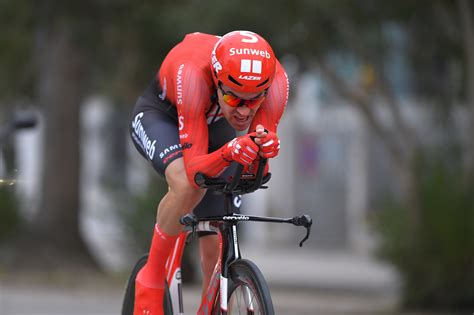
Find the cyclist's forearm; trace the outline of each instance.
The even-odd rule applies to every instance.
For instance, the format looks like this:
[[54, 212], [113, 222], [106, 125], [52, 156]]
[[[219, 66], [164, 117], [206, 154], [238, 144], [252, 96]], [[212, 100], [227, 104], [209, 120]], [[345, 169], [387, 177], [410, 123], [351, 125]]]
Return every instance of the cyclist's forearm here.
[[211, 153], [197, 156], [190, 157], [186, 162], [186, 170], [188, 178], [194, 186], [198, 187], [194, 180], [194, 176], [198, 173], [203, 173], [204, 175], [212, 177], [220, 175], [230, 164], [232, 161], [228, 159], [222, 154], [222, 150], [219, 149]]

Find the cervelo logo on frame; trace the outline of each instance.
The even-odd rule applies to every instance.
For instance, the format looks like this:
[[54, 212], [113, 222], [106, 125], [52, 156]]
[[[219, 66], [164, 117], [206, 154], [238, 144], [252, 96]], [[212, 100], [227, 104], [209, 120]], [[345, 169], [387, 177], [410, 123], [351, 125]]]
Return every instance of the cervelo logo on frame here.
[[243, 215], [234, 215], [230, 216], [225, 216], [224, 215], [223, 220], [238, 221], [242, 221], [249, 220], [251, 219], [247, 216]]

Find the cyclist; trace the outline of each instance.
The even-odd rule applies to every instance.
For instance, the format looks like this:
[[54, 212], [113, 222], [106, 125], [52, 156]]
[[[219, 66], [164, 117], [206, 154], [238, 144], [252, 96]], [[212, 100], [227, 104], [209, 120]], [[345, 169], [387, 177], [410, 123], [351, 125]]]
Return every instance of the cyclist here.
[[[192, 211], [197, 215], [217, 215], [223, 202], [220, 196], [216, 196], [197, 186], [193, 178], [198, 171], [209, 176], [220, 176], [233, 161], [244, 165], [247, 172], [252, 172], [253, 166], [260, 157], [272, 158], [278, 155], [280, 144], [276, 131], [288, 99], [288, 80], [284, 69], [275, 57], [271, 47], [260, 35], [249, 31], [233, 31], [221, 37], [200, 33], [189, 34], [168, 53], [155, 77], [135, 105], [131, 126], [131, 136], [134, 144], [140, 153], [151, 162], [155, 170], [166, 178], [169, 189], [158, 205], [157, 216], [148, 261], [137, 276], [134, 314], [163, 314], [163, 298], [166, 261], [181, 229], [179, 217]], [[204, 290], [208, 284], [218, 256], [219, 242], [215, 234], [199, 237]], [[245, 134], [236, 137], [236, 130]]]

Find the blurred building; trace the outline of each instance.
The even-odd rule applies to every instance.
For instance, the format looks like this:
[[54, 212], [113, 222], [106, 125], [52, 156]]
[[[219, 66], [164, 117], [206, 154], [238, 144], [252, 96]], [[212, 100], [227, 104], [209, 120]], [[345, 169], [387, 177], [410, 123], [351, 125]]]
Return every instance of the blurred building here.
[[[273, 174], [268, 191], [262, 192], [260, 198], [249, 197], [252, 204], [246, 208], [250, 211], [263, 205], [267, 210], [267, 214], [282, 216], [290, 216], [307, 213], [311, 215], [314, 221], [311, 242], [307, 244], [313, 248], [345, 250], [368, 254], [373, 245], [374, 240], [371, 235], [368, 220], [370, 205], [370, 181], [378, 176], [386, 178], [388, 163], [383, 150], [372, 138], [363, 119], [354, 108], [343, 103], [323, 103], [321, 95], [321, 82], [315, 74], [309, 74], [300, 80], [295, 96], [289, 105], [281, 122], [279, 130], [282, 146], [279, 157], [271, 161], [271, 170]], [[278, 241], [278, 244], [295, 244], [300, 236], [294, 229], [267, 226], [263, 228], [274, 233], [256, 232], [264, 242]], [[387, 180], [378, 187], [391, 185]]]
[[[332, 93], [318, 73], [314, 71], [301, 75], [291, 90], [292, 96], [280, 124], [278, 133], [281, 139], [282, 147], [278, 157], [270, 161], [272, 176], [268, 189], [245, 197], [243, 213], [289, 217], [306, 213], [311, 215], [314, 221], [311, 239], [306, 245], [313, 251], [334, 250], [370, 257], [376, 238], [371, 232], [369, 218], [371, 211], [377, 211], [377, 203], [395, 189], [389, 157], [383, 146], [370, 131], [359, 112]], [[82, 107], [82, 155], [83, 226], [92, 247], [99, 253], [102, 247], [109, 248], [104, 263], [119, 267], [123, 255], [120, 248], [126, 243], [117, 220], [114, 202], [118, 197], [110, 187], [125, 182], [121, 187], [128, 190], [131, 195], [145, 191], [153, 170], [132, 146], [123, 127], [125, 118], [116, 116], [112, 106], [104, 98], [92, 98]], [[42, 129], [18, 134], [17, 144], [19, 177], [25, 178], [18, 187], [25, 200], [25, 213], [36, 210], [31, 205], [37, 204], [39, 186]], [[286, 225], [256, 224], [243, 227], [244, 239], [257, 246], [295, 246], [302, 237], [303, 231]], [[393, 54], [389, 63], [392, 83], [397, 93], [401, 95], [406, 94], [409, 86], [402, 53], [403, 37], [394, 29], [387, 32], [395, 34]], [[346, 78], [357, 80], [358, 64], [352, 57], [335, 53], [332, 58], [335, 68], [343, 72]], [[117, 150], [119, 142], [126, 143], [129, 152]]]

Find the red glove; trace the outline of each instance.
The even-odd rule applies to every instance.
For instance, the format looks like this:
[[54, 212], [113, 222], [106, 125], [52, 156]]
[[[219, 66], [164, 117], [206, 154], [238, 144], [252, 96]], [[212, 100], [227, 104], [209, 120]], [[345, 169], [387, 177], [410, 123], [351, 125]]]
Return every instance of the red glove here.
[[254, 132], [253, 134], [248, 134], [235, 138], [222, 148], [222, 157], [227, 161], [235, 161], [245, 166], [250, 165], [256, 159], [258, 155], [259, 147], [249, 136], [255, 136]]
[[279, 152], [280, 148], [280, 142], [276, 133], [269, 131], [265, 137], [261, 138], [261, 146], [260, 144], [261, 150], [261, 156], [265, 158], [273, 158], [277, 156]]
[[[243, 174], [251, 175], [255, 176], [257, 172], [259, 161], [259, 157], [257, 157], [253, 162], [253, 163], [248, 166], [245, 167], [243, 171]], [[264, 176], [268, 173], [269, 169], [269, 162], [268, 160], [265, 166], [263, 174]]]

